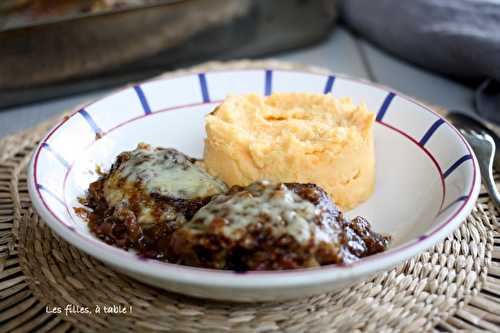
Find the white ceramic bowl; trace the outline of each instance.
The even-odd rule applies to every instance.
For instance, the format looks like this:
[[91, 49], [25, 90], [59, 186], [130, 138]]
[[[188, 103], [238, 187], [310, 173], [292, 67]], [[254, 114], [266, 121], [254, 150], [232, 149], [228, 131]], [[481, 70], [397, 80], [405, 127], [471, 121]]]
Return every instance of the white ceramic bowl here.
[[[122, 90], [76, 111], [47, 134], [35, 152], [29, 171], [29, 188], [32, 200], [39, 214], [56, 233], [81, 250], [142, 281], [175, 292], [206, 298], [239, 301], [260, 301], [296, 298], [334, 290], [400, 263], [432, 246], [452, 232], [469, 214], [478, 196], [480, 179], [476, 158], [468, 145], [456, 129], [428, 108], [403, 95], [369, 83], [342, 76], [330, 76], [291, 71], [258, 69], [246, 70], [214, 71], [152, 81]], [[348, 214], [366, 216], [377, 231], [390, 234], [393, 239], [389, 250], [348, 265], [286, 271], [238, 273], [188, 267], [140, 258], [135, 254], [105, 244], [90, 233], [85, 222], [73, 212], [73, 207], [79, 206], [77, 199], [98, 176], [93, 172], [97, 164], [107, 170], [119, 152], [132, 149], [140, 142], [174, 148], [196, 157], [202, 157], [204, 130], [204, 118], [226, 95], [251, 92], [267, 94], [277, 91], [316, 92], [352, 97], [355, 103], [365, 102], [370, 110], [377, 113], [375, 136], [377, 179], [375, 192], [369, 200]]]

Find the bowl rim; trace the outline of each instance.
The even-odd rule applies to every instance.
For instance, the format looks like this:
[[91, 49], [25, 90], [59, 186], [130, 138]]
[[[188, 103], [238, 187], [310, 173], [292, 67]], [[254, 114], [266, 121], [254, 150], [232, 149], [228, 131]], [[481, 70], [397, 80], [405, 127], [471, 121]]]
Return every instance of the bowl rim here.
[[[219, 69], [190, 72], [167, 78], [160, 77], [141, 82], [136, 85], [128, 85], [84, 105], [77, 107], [50, 130], [40, 142], [35, 150], [28, 169], [28, 189], [35, 208], [51, 229], [64, 239], [81, 250], [115, 267], [120, 267], [137, 274], [150, 276], [163, 280], [167, 279], [183, 284], [210, 285], [231, 288], [279, 288], [292, 284], [297, 286], [336, 280], [343, 280], [388, 268], [425, 250], [438, 242], [454, 230], [470, 213], [479, 194], [480, 180], [477, 158], [467, 142], [453, 125], [429, 107], [413, 98], [381, 84], [343, 74], [329, 73], [324, 74], [292, 69], [270, 69], [265, 66], [239, 69]], [[472, 158], [472, 179], [469, 192], [459, 208], [449, 217], [420, 236], [384, 252], [366, 257], [352, 263], [343, 265], [328, 265], [312, 268], [275, 271], [256, 271], [240, 272], [193, 267], [159, 261], [154, 259], [143, 258], [132, 253], [107, 244], [100, 240], [90, 238], [80, 233], [57, 216], [43, 198], [37, 185], [37, 163], [41, 149], [48, 139], [69, 119], [81, 110], [102, 100], [132, 87], [156, 81], [173, 80], [183, 77], [211, 73], [251, 71], [272, 71], [279, 72], [289, 72], [327, 77], [331, 76], [356, 83], [371, 86], [403, 99], [434, 115], [454, 131]], [[416, 140], [404, 132], [382, 121], [376, 121], [380, 124], [395, 130], [416, 143]], [[440, 170], [432, 154], [423, 147], [416, 145], [422, 149]], [[440, 172], [441, 179], [443, 183], [443, 176]], [[194, 106], [190, 104], [182, 107]], [[196, 103], [201, 105], [206, 103]]]

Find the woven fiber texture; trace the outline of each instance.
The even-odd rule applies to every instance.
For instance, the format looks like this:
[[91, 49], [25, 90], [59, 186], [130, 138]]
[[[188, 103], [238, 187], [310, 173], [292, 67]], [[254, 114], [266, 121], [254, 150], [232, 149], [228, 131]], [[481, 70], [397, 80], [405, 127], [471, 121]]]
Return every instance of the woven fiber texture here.
[[[35, 128], [4, 139], [0, 143], [0, 332], [54, 331], [59, 332], [83, 331], [88, 332], [144, 332], [153, 331], [196, 332], [370, 332], [479, 330], [499, 331], [500, 323], [500, 229], [498, 213], [484, 191], [470, 216], [455, 232], [438, 245], [392, 270], [377, 275], [340, 292], [280, 303], [236, 304], [195, 299], [177, 295], [145, 285], [117, 272], [81, 252], [53, 234], [31, 207], [26, 182], [26, 168], [35, 146], [55, 120], [51, 120]], [[206, 70], [217, 67], [236, 68], [248, 67], [297, 68], [297, 65], [269, 62], [244, 62], [231, 63], [209, 63], [191, 70]], [[68, 303], [93, 309], [97, 306], [120, 305], [128, 312], [119, 314], [92, 314], [64, 313]], [[59, 315], [46, 311], [60, 306], [63, 310]], [[311, 71], [325, 71], [317, 68], [307, 68]]]

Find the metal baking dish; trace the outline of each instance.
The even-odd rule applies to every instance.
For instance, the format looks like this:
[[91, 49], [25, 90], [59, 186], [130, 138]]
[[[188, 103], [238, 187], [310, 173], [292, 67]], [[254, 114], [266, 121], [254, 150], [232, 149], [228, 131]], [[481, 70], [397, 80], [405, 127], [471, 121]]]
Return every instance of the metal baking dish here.
[[15, 24], [6, 22], [0, 34], [0, 107], [2, 107], [120, 84], [153, 76], [163, 71], [207, 60], [253, 57], [302, 46], [318, 41], [330, 32], [336, 17], [335, 1], [329, 0], [162, 0], [139, 7], [128, 7], [112, 11], [89, 14], [80, 13], [58, 17], [50, 17], [37, 21], [19, 21]]
[[[129, 11], [138, 10], [180, 2], [186, 0], [114, 0], [114, 4], [110, 4], [106, 5], [106, 0], [67, 0], [56, 4], [51, 0], [3, 0], [0, 4], [0, 32], [31, 27], [42, 26], [48, 24], [57, 23], [94, 16], [118, 14]], [[102, 5], [95, 6], [95, 3], [102, 3]], [[40, 2], [42, 5], [35, 5]]]

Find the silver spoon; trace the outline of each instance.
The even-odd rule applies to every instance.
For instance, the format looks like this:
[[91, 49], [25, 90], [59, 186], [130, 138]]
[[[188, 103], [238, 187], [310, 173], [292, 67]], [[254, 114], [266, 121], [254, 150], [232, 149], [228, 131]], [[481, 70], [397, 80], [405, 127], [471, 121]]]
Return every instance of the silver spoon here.
[[[478, 133], [484, 133], [489, 135], [492, 139], [496, 147], [500, 147], [500, 138], [497, 134], [493, 129], [494, 127], [488, 122], [483, 120], [479, 117], [472, 114], [454, 110], [450, 110], [445, 116], [455, 127], [468, 131], [474, 131]], [[500, 170], [500, 149], [496, 149], [494, 153], [494, 158], [493, 163], [495, 170]]]
[[491, 198], [495, 204], [495, 206], [500, 208], [500, 196], [493, 177], [493, 159], [496, 149], [495, 143], [492, 137], [488, 134], [484, 132], [478, 132], [471, 130], [460, 129], [460, 131], [473, 149], [477, 157], [483, 182]]

